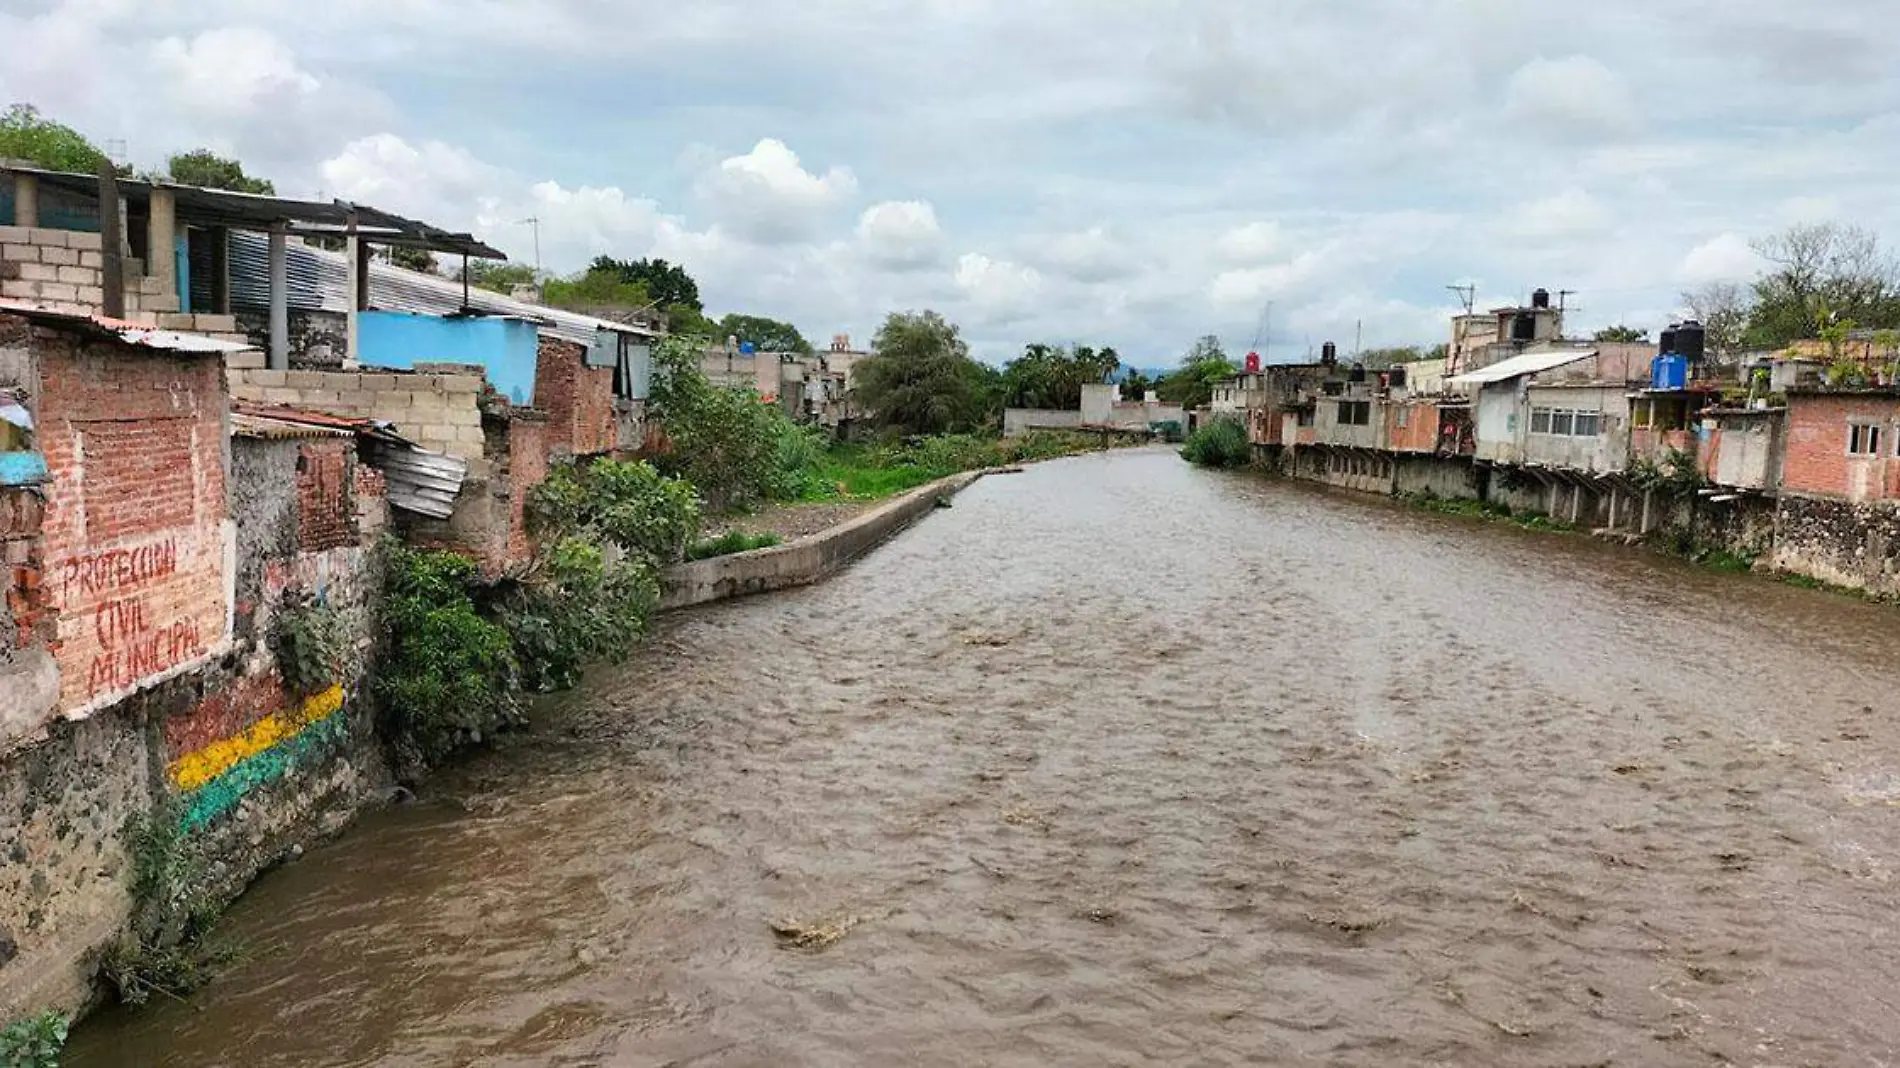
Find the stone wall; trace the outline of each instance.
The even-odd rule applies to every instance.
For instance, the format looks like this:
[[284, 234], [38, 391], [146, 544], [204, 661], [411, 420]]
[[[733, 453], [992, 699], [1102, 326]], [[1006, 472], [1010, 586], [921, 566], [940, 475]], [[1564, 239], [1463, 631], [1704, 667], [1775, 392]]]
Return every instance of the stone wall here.
[[480, 402], [484, 380], [477, 374], [380, 371], [277, 371], [240, 366], [231, 369], [231, 394], [237, 399], [264, 405], [285, 405], [394, 423], [396, 431], [424, 448], [475, 462], [482, 460], [484, 443]]
[[[95, 315], [104, 311], [102, 236], [96, 232], [0, 226], [0, 297], [28, 302], [47, 309]], [[246, 343], [233, 315], [192, 314], [182, 308], [179, 297], [164, 278], [142, 275], [143, 263], [131, 258], [124, 260], [123, 319], [146, 326], [200, 334]]]
[[1079, 427], [1082, 421], [1081, 410], [1060, 410], [1009, 408], [1004, 411], [1004, 437], [1020, 436], [1033, 430], [1050, 429], [1071, 429]]
[[[292, 308], [287, 310], [288, 356], [291, 370], [341, 370], [346, 359], [348, 350], [348, 317], [345, 313]], [[270, 341], [268, 309], [240, 308], [235, 310], [236, 325], [247, 341], [263, 353], [268, 351]], [[261, 361], [256, 366], [261, 370], [266, 364]]]
[[1785, 495], [1780, 500], [1776, 518], [1777, 533], [1770, 563], [1776, 568], [1842, 586], [1886, 596], [1900, 596], [1900, 507], [1887, 503], [1855, 503], [1825, 498]]

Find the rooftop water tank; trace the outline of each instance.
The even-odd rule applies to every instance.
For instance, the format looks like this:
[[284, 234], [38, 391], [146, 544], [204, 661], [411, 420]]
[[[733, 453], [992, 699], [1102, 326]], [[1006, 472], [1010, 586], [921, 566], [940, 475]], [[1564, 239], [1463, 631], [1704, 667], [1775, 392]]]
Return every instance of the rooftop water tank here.
[[1688, 361], [1681, 356], [1676, 354], [1667, 354], [1656, 357], [1652, 364], [1652, 388], [1659, 390], [1682, 390], [1686, 388], [1688, 377]]
[[1677, 349], [1678, 324], [1672, 324], [1660, 332], [1658, 351], [1659, 355], [1674, 353]]
[[1706, 341], [1706, 329], [1696, 320], [1687, 320], [1676, 327], [1675, 351], [1679, 354], [1691, 365], [1700, 364], [1705, 357]]

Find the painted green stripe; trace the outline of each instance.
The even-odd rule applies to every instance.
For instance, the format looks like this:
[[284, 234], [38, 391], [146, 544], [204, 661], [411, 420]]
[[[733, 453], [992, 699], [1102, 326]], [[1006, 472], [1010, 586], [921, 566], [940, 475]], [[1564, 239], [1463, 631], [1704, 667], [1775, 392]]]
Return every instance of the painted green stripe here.
[[288, 775], [301, 765], [314, 765], [343, 740], [347, 727], [346, 716], [340, 711], [311, 724], [300, 733], [268, 749], [246, 758], [198, 789], [186, 795], [186, 807], [180, 823], [185, 832], [198, 829], [227, 814], [252, 790]]

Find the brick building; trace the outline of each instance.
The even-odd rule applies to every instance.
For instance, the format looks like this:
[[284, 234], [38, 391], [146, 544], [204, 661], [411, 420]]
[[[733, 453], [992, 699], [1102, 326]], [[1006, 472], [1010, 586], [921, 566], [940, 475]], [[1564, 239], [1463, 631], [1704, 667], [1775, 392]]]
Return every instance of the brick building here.
[[1795, 390], [1788, 394], [1786, 443], [1782, 487], [1788, 493], [1858, 502], [1900, 500], [1900, 387], [1873, 387], [1853, 390]]
[[615, 450], [619, 445], [615, 408], [614, 367], [588, 364], [588, 349], [579, 343], [544, 335], [539, 343], [534, 392], [535, 406], [547, 414], [547, 444], [556, 456], [580, 457], [604, 454]]

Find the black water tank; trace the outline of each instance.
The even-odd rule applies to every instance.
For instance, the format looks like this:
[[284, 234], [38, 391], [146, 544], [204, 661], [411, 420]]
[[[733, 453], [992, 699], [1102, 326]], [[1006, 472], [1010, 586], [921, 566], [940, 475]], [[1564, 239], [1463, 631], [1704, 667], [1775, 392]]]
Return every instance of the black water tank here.
[[1366, 369], [1362, 363], [1355, 363], [1350, 367], [1349, 377], [1349, 381], [1356, 383], [1360, 383], [1366, 381]]
[[1387, 373], [1388, 385], [1392, 387], [1405, 387], [1407, 380], [1406, 368], [1402, 363], [1390, 367]]
[[1526, 313], [1518, 313], [1513, 317], [1512, 328], [1512, 340], [1524, 342], [1534, 341], [1536, 337], [1536, 321], [1533, 315]]
[[1548, 309], [1550, 306], [1550, 293], [1541, 287], [1533, 291], [1531, 298], [1531, 306], [1536, 309]]
[[1706, 330], [1697, 320], [1687, 320], [1676, 327], [1675, 349], [1691, 366], [1700, 362], [1705, 358], [1706, 340]]
[[1661, 332], [1659, 340], [1659, 355], [1665, 355], [1675, 353], [1678, 342], [1678, 335], [1681, 324], [1672, 324]]
[[1335, 343], [1328, 341], [1323, 343], [1321, 353], [1321, 362], [1326, 365], [1332, 365], [1336, 363], [1337, 359], [1337, 352]]

